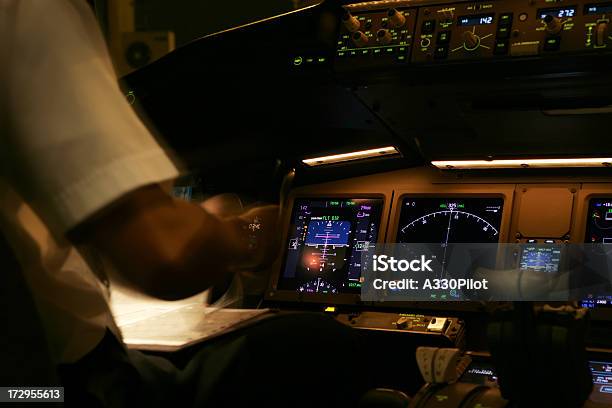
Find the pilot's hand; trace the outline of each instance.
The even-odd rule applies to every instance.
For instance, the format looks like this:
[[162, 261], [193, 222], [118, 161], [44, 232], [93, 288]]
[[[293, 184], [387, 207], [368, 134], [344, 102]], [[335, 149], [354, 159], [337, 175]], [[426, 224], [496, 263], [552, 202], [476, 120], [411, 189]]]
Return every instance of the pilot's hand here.
[[233, 216], [238, 216], [244, 212], [244, 208], [241, 200], [239, 196], [235, 194], [228, 193], [226, 194], [222, 194], [216, 195], [200, 203], [200, 206], [206, 211], [211, 214], [221, 218], [225, 218]]
[[242, 228], [244, 232], [246, 241], [246, 247], [249, 255], [245, 264], [242, 269], [247, 270], [255, 270], [264, 269], [272, 264], [280, 252], [279, 215], [279, 207], [274, 205], [268, 205], [250, 209], [239, 216], [242, 221]]
[[278, 225], [277, 227], [279, 207], [271, 205], [254, 207], [245, 211], [239, 196], [235, 194], [221, 194], [212, 197], [200, 203], [201, 207], [210, 214], [228, 221], [232, 224], [231, 219], [238, 221], [239, 234], [244, 253], [237, 269], [252, 271], [266, 268], [275, 260], [279, 250]]

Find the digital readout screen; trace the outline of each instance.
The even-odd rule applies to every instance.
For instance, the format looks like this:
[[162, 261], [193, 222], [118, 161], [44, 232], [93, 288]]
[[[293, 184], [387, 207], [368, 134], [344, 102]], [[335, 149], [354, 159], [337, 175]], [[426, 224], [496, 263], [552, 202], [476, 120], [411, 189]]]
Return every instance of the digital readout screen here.
[[494, 18], [495, 14], [482, 14], [478, 15], [470, 15], [462, 16], [458, 18], [458, 25], [461, 26], [489, 25], [494, 23]]

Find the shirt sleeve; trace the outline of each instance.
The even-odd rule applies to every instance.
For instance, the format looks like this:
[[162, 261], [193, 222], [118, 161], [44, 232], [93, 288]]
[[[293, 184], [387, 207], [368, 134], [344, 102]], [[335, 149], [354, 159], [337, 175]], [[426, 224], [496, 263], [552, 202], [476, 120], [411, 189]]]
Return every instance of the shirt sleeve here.
[[51, 1], [29, 0], [18, 0], [10, 34], [12, 38], [8, 64], [8, 97], [6, 101], [9, 130], [2, 138], [5, 160], [4, 171], [14, 187], [32, 205], [54, 233], [62, 234], [128, 192], [142, 186], [175, 178], [178, 174], [177, 168], [136, 115], [118, 86], [103, 39], [93, 15], [84, 1], [56, 0]]

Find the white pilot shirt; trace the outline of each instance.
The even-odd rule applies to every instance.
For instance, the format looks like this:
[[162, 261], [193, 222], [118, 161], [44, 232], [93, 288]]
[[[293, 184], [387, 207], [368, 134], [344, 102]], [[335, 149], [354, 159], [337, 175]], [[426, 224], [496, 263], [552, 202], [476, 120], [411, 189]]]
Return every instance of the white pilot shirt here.
[[104, 41], [92, 12], [84, 0], [0, 0], [0, 228], [17, 256], [43, 322], [55, 361], [67, 363], [76, 361], [96, 346], [104, 335], [107, 327], [117, 333], [102, 285], [72, 245], [64, 238], [65, 232], [128, 192], [145, 185], [175, 178], [178, 174], [176, 167], [132, 110], [118, 86]]

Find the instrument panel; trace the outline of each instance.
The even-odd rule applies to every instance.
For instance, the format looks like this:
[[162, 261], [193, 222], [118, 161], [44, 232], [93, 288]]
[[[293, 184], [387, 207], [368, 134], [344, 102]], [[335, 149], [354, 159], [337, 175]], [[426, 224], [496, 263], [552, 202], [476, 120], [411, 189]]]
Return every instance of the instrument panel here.
[[[446, 180], [437, 172], [426, 169], [408, 169], [400, 171], [305, 187], [292, 191], [291, 214], [286, 215], [285, 257], [277, 263], [278, 276], [272, 279], [266, 297], [270, 300], [341, 304], [360, 304], [360, 264], [363, 254], [385, 244], [440, 244], [442, 248], [452, 244], [472, 243], [495, 244], [519, 244], [522, 250], [518, 252], [512, 266], [521, 270], [552, 274], [557, 273], [562, 265], [562, 246], [567, 243], [580, 244], [603, 243], [612, 237], [612, 185], [605, 180], [578, 184], [550, 180], [546, 183], [524, 183], [519, 180], [500, 180], [484, 183], [464, 183]], [[612, 298], [593, 297], [584, 301], [584, 306], [601, 308], [612, 303]]]
[[598, 2], [591, 0], [568, 2], [541, 0], [519, 2], [510, 0], [480, 2], [468, 1], [450, 3], [442, 2], [420, 3], [417, 7], [413, 1], [373, 1], [346, 5], [337, 42], [335, 64], [338, 70], [397, 64], [423, 64], [490, 59], [507, 59], [517, 57], [544, 56], [568, 53], [600, 53], [609, 51], [612, 43], [612, 32], [609, 27], [612, 14], [612, 2]]

